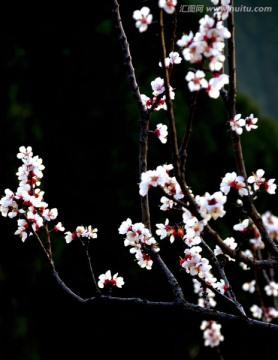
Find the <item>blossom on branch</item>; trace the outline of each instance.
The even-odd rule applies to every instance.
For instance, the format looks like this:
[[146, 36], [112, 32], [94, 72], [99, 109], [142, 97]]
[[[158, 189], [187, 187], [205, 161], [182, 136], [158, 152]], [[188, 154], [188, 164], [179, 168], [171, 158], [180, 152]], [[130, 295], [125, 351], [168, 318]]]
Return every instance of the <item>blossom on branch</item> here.
[[251, 131], [253, 129], [257, 129], [258, 127], [259, 126], [255, 125], [257, 123], [258, 119], [259, 118], [254, 118], [254, 115], [253, 114], [249, 115], [249, 116], [245, 118], [245, 128], [247, 131]]
[[238, 135], [241, 135], [243, 131], [243, 127], [245, 126], [245, 120], [241, 118], [241, 114], [236, 114], [233, 119], [230, 119], [229, 123], [231, 127], [231, 130], [235, 131]]
[[265, 226], [268, 232], [272, 239], [278, 241], [278, 217], [273, 214], [269, 211], [267, 211], [263, 214], [262, 215], [262, 219]]
[[160, 200], [160, 202], [163, 204], [160, 206], [160, 210], [165, 211], [172, 209], [175, 203], [174, 202], [174, 201], [164, 196], [162, 196]]
[[141, 267], [150, 270], [152, 267], [153, 262], [150, 256], [150, 252], [149, 247], [151, 247], [157, 252], [160, 250], [155, 240], [150, 232], [143, 223], [135, 223], [134, 225], [129, 217], [128, 219], [122, 222], [118, 230], [119, 234], [126, 236], [124, 242], [124, 246], [130, 246], [130, 253], [134, 254], [138, 264]]
[[123, 277], [119, 277], [117, 272], [115, 275], [114, 273], [113, 278], [110, 270], [109, 270], [104, 274], [99, 275], [98, 287], [101, 288], [103, 288], [109, 286], [121, 288], [124, 284], [124, 282]]
[[[164, 59], [164, 63], [166, 68], [170, 68], [169, 67], [174, 65], [175, 64], [180, 64], [182, 60], [178, 52], [170, 52], [168, 57]], [[159, 61], [159, 66], [162, 67], [162, 63], [160, 62]]]
[[161, 143], [165, 144], [167, 141], [168, 129], [167, 125], [165, 125], [160, 123], [156, 125], [156, 127], [155, 132], [158, 138], [161, 142]]
[[161, 8], [167, 13], [169, 14], [173, 14], [175, 11], [175, 7], [177, 4], [177, 0], [159, 0], [158, 5]]
[[258, 169], [255, 173], [247, 179], [248, 183], [253, 184], [254, 191], [257, 191], [263, 189], [269, 193], [270, 194], [275, 194], [275, 192], [277, 187], [278, 186], [274, 183], [275, 179], [269, 179], [267, 182], [264, 177], [263, 178], [265, 171], [262, 169]]
[[[224, 244], [233, 250], [237, 247], [237, 244], [234, 238], [233, 237], [229, 237], [224, 240], [223, 241]], [[224, 254], [222, 250], [217, 244], [214, 250], [214, 254], [217, 256], [221, 254], [223, 254], [231, 261], [235, 261], [236, 260], [232, 258], [226, 254]]]
[[242, 289], [247, 292], [252, 293], [256, 292], [255, 291], [255, 288], [256, 282], [257, 281], [253, 280], [250, 282], [246, 282], [242, 285]]
[[173, 164], [168, 165], [159, 166], [154, 170], [149, 170], [141, 174], [141, 180], [139, 184], [139, 194], [142, 196], [146, 196], [150, 188], [160, 186], [165, 192], [165, 193], [174, 197], [174, 199], [180, 199], [184, 197], [184, 195], [181, 190], [180, 186], [175, 177], [169, 177], [169, 171], [173, 169]]
[[70, 232], [70, 231], [65, 232], [65, 238], [67, 243], [69, 243], [77, 237], [78, 238], [88, 240], [97, 238], [97, 234], [98, 230], [97, 228], [92, 228], [91, 224], [90, 226], [86, 227], [82, 226], [78, 226], [74, 232]]
[[220, 190], [226, 195], [230, 192], [231, 188], [234, 188], [242, 198], [242, 196], [247, 196], [248, 194], [248, 190], [246, 189], [246, 185], [243, 177], [236, 174], [236, 172], [231, 172], [233, 173], [226, 173], [220, 185]]
[[219, 97], [220, 95], [220, 90], [225, 86], [223, 85], [229, 84], [229, 76], [225, 74], [215, 74], [209, 81], [208, 86], [206, 89], [206, 91], [210, 97], [215, 99]]
[[264, 287], [264, 289], [266, 293], [268, 296], [272, 296], [277, 297], [278, 295], [278, 283], [274, 282], [275, 281], [270, 281], [269, 284]]
[[206, 346], [213, 347], [219, 346], [220, 342], [224, 340], [224, 337], [221, 333], [221, 328], [222, 326], [215, 321], [202, 321], [200, 329], [203, 330], [204, 345]]
[[[0, 200], [0, 211], [3, 217], [17, 218], [18, 229], [16, 230], [15, 235], [19, 235], [24, 242], [27, 237], [36, 233], [49, 222], [56, 219], [58, 215], [58, 211], [56, 208], [48, 209], [48, 204], [43, 200], [44, 192], [39, 189], [41, 178], [42, 180], [44, 167], [41, 158], [33, 155], [32, 146], [21, 146], [17, 155], [17, 158], [21, 160], [22, 164], [18, 169], [16, 174], [18, 177], [19, 185], [16, 192], [6, 189], [5, 194]], [[62, 231], [62, 227], [60, 227], [60, 231]]]
[[223, 21], [227, 19], [231, 10], [230, 1], [231, 0], [221, 0], [220, 3], [220, 5], [219, 2], [219, 0], [210, 0], [212, 1], [214, 5], [218, 5], [219, 4], [220, 6], [216, 7], [214, 11], [214, 16], [216, 19], [221, 20]]
[[189, 89], [191, 92], [198, 91], [203, 88], [207, 88], [208, 87], [208, 83], [206, 79], [205, 78], [205, 73], [201, 70], [197, 70], [196, 72], [190, 71], [187, 74], [185, 78], [188, 82], [188, 85]]
[[223, 217], [226, 213], [224, 209], [224, 204], [226, 203], [227, 197], [220, 191], [218, 191], [213, 194], [210, 194], [207, 192], [202, 196], [197, 195], [195, 198], [196, 203], [197, 203], [199, 208], [199, 212], [204, 219], [208, 221], [212, 218], [215, 220], [219, 218], [219, 217]]

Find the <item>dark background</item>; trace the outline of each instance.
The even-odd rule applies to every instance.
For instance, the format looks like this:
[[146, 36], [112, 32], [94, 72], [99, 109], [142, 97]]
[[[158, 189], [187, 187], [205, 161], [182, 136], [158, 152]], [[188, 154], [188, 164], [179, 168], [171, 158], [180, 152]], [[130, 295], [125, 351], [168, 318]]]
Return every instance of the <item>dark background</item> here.
[[[5, 188], [16, 189], [17, 181], [15, 174], [20, 164], [16, 156], [20, 145], [32, 146], [34, 153], [42, 158], [46, 167], [42, 184], [49, 207], [58, 207], [59, 219], [70, 232], [80, 225], [98, 227], [98, 239], [92, 242], [90, 252], [96, 276], [110, 269], [124, 277], [126, 284], [116, 295], [145, 297], [149, 299], [170, 300], [171, 296], [157, 269], [150, 272], [139, 268], [123, 244], [123, 239], [118, 233], [118, 227], [128, 216], [135, 222], [141, 221], [138, 187], [138, 152], [139, 114], [129, 88], [120, 48], [113, 26], [111, 1], [99, 2], [93, 10], [87, 5], [68, 5], [62, 9], [52, 6], [2, 6], [0, 26], [0, 80], [1, 168], [0, 189], [3, 194]], [[174, 314], [108, 307], [80, 307], [60, 291], [47, 270], [44, 257], [35, 239], [29, 237], [24, 244], [14, 234], [17, 225], [13, 220], [1, 218], [0, 265], [0, 360], [40, 360], [56, 358], [109, 358], [116, 355], [122, 358], [170, 359], [201, 359], [207, 356], [217, 356], [216, 351], [202, 347], [200, 321], [187, 315], [180, 319]], [[200, 99], [188, 162], [188, 182], [196, 194], [216, 191], [223, 175], [235, 168], [226, 122], [226, 112], [221, 100], [208, 100], [205, 94]], [[246, 116], [253, 112], [259, 119], [259, 128], [250, 135], [242, 135], [248, 173], [262, 166], [270, 178], [277, 177], [278, 132], [276, 119], [269, 117], [270, 113], [262, 110], [262, 104], [245, 90], [238, 94], [238, 111]], [[158, 30], [156, 22], [146, 33], [139, 34], [132, 18], [133, 11], [145, 5], [150, 6], [157, 19], [156, 1], [120, 1], [120, 7], [141, 92], [151, 95], [150, 81], [160, 75]], [[80, 296], [88, 297], [92, 296], [92, 287], [84, 252], [78, 240], [68, 245], [60, 234], [53, 237], [53, 248], [57, 271], [68, 286]], [[234, 328], [229, 324], [223, 330], [226, 341], [221, 346], [225, 359], [244, 358], [252, 354], [253, 358], [267, 359], [273, 350], [272, 336]], [[174, 105], [178, 130], [182, 131], [187, 120], [190, 97], [184, 79], [187, 64], [182, 63], [173, 74], [172, 86], [178, 88]], [[180, 273], [177, 259], [180, 249], [165, 242], [161, 248], [161, 254], [183, 286], [188, 287], [188, 300], [197, 301], [192, 294], [191, 282]], [[165, 162], [171, 162], [168, 143], [163, 146], [154, 136], [150, 141], [149, 169]], [[186, 14], [178, 14], [180, 20], [177, 35], [196, 29], [199, 14]], [[164, 214], [158, 211], [157, 202], [162, 194], [150, 193], [153, 224], [164, 221]], [[272, 209], [277, 212], [277, 196], [264, 196], [259, 202], [260, 210]], [[262, 57], [250, 57], [251, 67], [260, 73], [263, 59], [269, 56], [264, 52]], [[151, 127], [160, 122], [167, 123], [165, 113], [161, 110], [152, 116]], [[228, 227], [232, 221], [229, 217], [219, 228], [229, 237]], [[270, 97], [275, 101], [276, 87], [270, 86]], [[171, 28], [170, 17], [166, 17], [166, 30]], [[240, 286], [239, 278], [234, 275], [234, 287]], [[240, 55], [238, 55], [238, 71], [242, 73]], [[266, 74], [276, 75], [270, 66]], [[225, 160], [219, 163], [220, 153]], [[246, 42], [252, 48], [253, 42]]]

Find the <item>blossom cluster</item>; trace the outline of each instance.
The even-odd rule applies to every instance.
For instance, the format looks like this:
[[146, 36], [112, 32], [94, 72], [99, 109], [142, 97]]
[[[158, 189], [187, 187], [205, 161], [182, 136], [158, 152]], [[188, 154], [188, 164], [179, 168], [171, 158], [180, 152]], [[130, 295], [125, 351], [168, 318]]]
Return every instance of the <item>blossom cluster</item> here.
[[98, 229], [96, 228], [92, 228], [91, 224], [90, 226], [86, 227], [82, 226], [78, 226], [74, 232], [66, 231], [64, 235], [65, 235], [66, 242], [69, 243], [77, 237], [81, 239], [85, 239], [90, 240], [88, 239], [93, 239], [97, 238], [97, 233]]
[[[166, 68], [169, 68], [175, 64], [180, 64], [182, 60], [178, 52], [175, 52], [173, 51], [169, 53], [169, 56], [164, 59], [164, 63]], [[162, 63], [160, 62], [159, 61], [159, 66], [162, 67]]]
[[156, 234], [162, 239], [169, 237], [170, 242], [173, 243], [177, 237], [183, 240], [186, 247], [184, 251], [184, 257], [180, 259], [180, 264], [183, 269], [192, 276], [196, 276], [196, 275], [205, 280], [208, 285], [212, 286], [222, 294], [226, 291], [227, 287], [225, 283], [222, 279], [219, 281], [212, 275], [211, 271], [212, 267], [207, 259], [201, 255], [202, 247], [196, 246], [202, 242], [201, 234], [207, 222], [205, 219], [200, 221], [194, 216], [193, 216], [189, 210], [183, 208], [183, 225], [177, 225], [173, 226], [169, 225], [169, 219], [166, 219], [165, 224], [156, 224], [157, 229]]
[[231, 0], [211, 0], [212, 3], [217, 6], [214, 11], [214, 17], [215, 17], [219, 20], [223, 20], [223, 21], [227, 19], [231, 10], [230, 1]]
[[[2, 216], [12, 218], [17, 218], [18, 229], [16, 230], [15, 235], [19, 235], [24, 243], [28, 236], [33, 234], [46, 225], [46, 223], [57, 218], [58, 212], [56, 208], [50, 209], [48, 208], [48, 204], [43, 200], [44, 192], [39, 188], [43, 174], [44, 166], [42, 163], [42, 159], [37, 156], [33, 156], [32, 147], [28, 146], [28, 147], [21, 146], [17, 155], [17, 158], [21, 160], [22, 164], [18, 169], [17, 175], [18, 177], [19, 185], [16, 192], [6, 189], [5, 194], [0, 201], [0, 209]], [[63, 231], [64, 229], [61, 222], [54, 226], [56, 231]]]
[[278, 311], [273, 307], [261, 307], [255, 304], [251, 306], [250, 310], [254, 318], [262, 319], [267, 322], [271, 322], [273, 319], [278, 318]]
[[172, 164], [165, 165], [159, 166], [154, 170], [149, 170], [141, 174], [141, 180], [139, 186], [139, 192], [141, 196], [146, 196], [148, 192], [151, 187], [160, 187], [164, 190], [166, 194], [173, 196], [176, 199], [180, 199], [184, 197], [182, 192], [180, 186], [175, 177], [169, 177], [169, 173], [173, 168]]
[[[146, 107], [147, 109], [151, 109], [153, 106], [156, 111], [157, 111], [162, 109], [167, 110], [166, 98], [165, 91], [164, 79], [160, 78], [162, 77], [157, 77], [155, 80], [151, 81], [151, 85], [153, 92], [152, 91], [153, 97], [151, 98], [149, 97], [144, 94], [141, 94], [141, 99], [143, 103]], [[175, 98], [175, 94], [173, 89], [171, 86], [169, 90], [170, 96], [172, 100]]]
[[220, 90], [224, 87], [224, 85], [229, 83], [229, 79], [228, 75], [221, 73], [225, 59], [224, 51], [225, 43], [225, 39], [228, 39], [231, 35], [227, 28], [223, 25], [223, 21], [219, 21], [207, 15], [199, 20], [199, 29], [194, 36], [192, 30], [188, 35], [184, 34], [177, 42], [177, 44], [180, 48], [184, 59], [192, 64], [197, 64], [207, 60], [209, 70], [215, 74], [207, 81], [205, 78], [205, 72], [199, 69], [195, 72], [189, 71], [185, 77], [188, 82], [189, 91], [198, 91], [203, 88], [205, 88], [211, 98], [218, 98], [220, 94]]
[[150, 232], [148, 228], [146, 228], [144, 224], [140, 222], [133, 224], [130, 218], [126, 219], [128, 220], [122, 222], [118, 230], [120, 235], [125, 235], [124, 246], [130, 246], [130, 253], [134, 254], [136, 260], [138, 264], [141, 268], [145, 268], [149, 270], [151, 269], [153, 264], [153, 260], [151, 259], [150, 252], [149, 248], [151, 247], [157, 252], [160, 250], [155, 240]]
[[251, 131], [253, 129], [257, 129], [258, 127], [256, 124], [258, 120], [258, 118], [256, 118], [255, 119], [254, 114], [251, 114], [244, 119], [240, 116], [243, 116], [240, 114], [236, 114], [233, 119], [230, 119], [229, 122], [231, 129], [231, 130], [235, 131], [238, 135], [241, 135], [243, 131], [244, 126], [247, 132]]
[[220, 342], [221, 342], [225, 339], [221, 333], [221, 324], [220, 324], [215, 321], [202, 321], [201, 326], [201, 330], [203, 330], [204, 345], [207, 346], [214, 347], [219, 346]]

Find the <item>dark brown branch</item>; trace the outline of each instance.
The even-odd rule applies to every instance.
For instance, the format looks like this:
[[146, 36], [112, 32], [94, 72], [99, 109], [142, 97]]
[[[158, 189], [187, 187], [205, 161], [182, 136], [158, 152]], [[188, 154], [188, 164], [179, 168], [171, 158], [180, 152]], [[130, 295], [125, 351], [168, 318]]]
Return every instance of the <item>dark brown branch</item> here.
[[[124, 30], [122, 24], [122, 22], [119, 10], [119, 5], [117, 0], [113, 0], [114, 7], [112, 11], [114, 17], [115, 27], [118, 35], [122, 50], [124, 60], [124, 64], [127, 70], [129, 82], [140, 113], [140, 122], [141, 126], [140, 135], [139, 163], [139, 178], [143, 172], [147, 171], [148, 138], [149, 122], [150, 118], [150, 114], [145, 106], [142, 101], [138, 85], [136, 79], [134, 68], [132, 63], [132, 59], [129, 48], [129, 44]], [[148, 196], [141, 197], [141, 205], [142, 221], [146, 227], [150, 229], [150, 216]]]
[[278, 332], [278, 325], [236, 315], [234, 315], [211, 309], [201, 307], [186, 301], [180, 302], [164, 302], [162, 301], [158, 302], [137, 298], [124, 298], [109, 296], [102, 296], [87, 298], [85, 299], [72, 292], [60, 278], [57, 272], [53, 269], [52, 274], [57, 284], [61, 289], [63, 291], [75, 301], [81, 304], [91, 305], [94, 306], [97, 304], [113, 304], [125, 307], [129, 305], [136, 307], [139, 306], [148, 309], [153, 309], [151, 308], [160, 309], [177, 310], [179, 314], [187, 313], [191, 313], [203, 319], [210, 320], [220, 321], [224, 323], [237, 323], [243, 326]]
[[[236, 68], [235, 45], [235, 34], [234, 17], [234, 13], [235, 12], [231, 11], [228, 18], [228, 29], [232, 35], [228, 40], [228, 57], [229, 79], [228, 104], [228, 113], [229, 119], [233, 119], [236, 114], [236, 93], [237, 89], [236, 80]], [[269, 235], [263, 223], [261, 218], [256, 209], [254, 205], [252, 197], [251, 198], [250, 193], [244, 200], [244, 206], [248, 214], [253, 221], [257, 227], [261, 235], [262, 239], [270, 253], [278, 258], [278, 250], [275, 244]], [[248, 189], [247, 179], [247, 175], [243, 155], [241, 144], [240, 137], [235, 131], [230, 130], [235, 157], [238, 174], [244, 177], [246, 185]], [[230, 5], [233, 7], [233, 0]]]
[[238, 302], [230, 284], [227, 277], [223, 266], [221, 266], [213, 251], [207, 244], [203, 239], [202, 242], [202, 243], [206, 250], [210, 255], [214, 266], [217, 270], [220, 276], [224, 281], [227, 287], [227, 295], [233, 302], [241, 314], [245, 315], [245, 312], [242, 305]]
[[152, 248], [154, 247], [149, 247], [152, 257], [152, 259], [156, 262], [163, 273], [166, 277], [174, 296], [176, 302], [185, 301], [183, 292], [177, 280], [165, 264], [158, 253]]

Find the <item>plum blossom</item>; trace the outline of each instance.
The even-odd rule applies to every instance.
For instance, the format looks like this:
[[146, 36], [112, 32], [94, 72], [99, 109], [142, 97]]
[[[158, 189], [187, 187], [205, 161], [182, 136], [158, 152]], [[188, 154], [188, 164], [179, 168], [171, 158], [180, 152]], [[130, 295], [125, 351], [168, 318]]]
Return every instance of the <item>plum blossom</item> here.
[[17, 158], [22, 161], [22, 165], [18, 168], [17, 175], [19, 183], [17, 190], [15, 192], [9, 189], [5, 189], [5, 195], [0, 200], [0, 211], [3, 217], [17, 218], [17, 222], [18, 228], [15, 233], [21, 237], [22, 241], [25, 241], [27, 237], [32, 235], [37, 232], [48, 222], [56, 219], [58, 215], [58, 211], [56, 208], [48, 209], [48, 204], [43, 200], [44, 192], [39, 189], [40, 181], [43, 176], [43, 171], [45, 167], [42, 162], [42, 159], [33, 155], [32, 146], [20, 146]]
[[274, 282], [275, 281], [270, 281], [269, 284], [264, 287], [264, 289], [266, 293], [268, 296], [272, 296], [277, 297], [278, 295], [278, 283]]
[[265, 245], [261, 238], [261, 236], [258, 236], [258, 237], [251, 239], [249, 239], [249, 243], [251, 244], [251, 248], [254, 250], [263, 249], [265, 248]]
[[62, 223], [60, 222], [58, 222], [54, 227], [53, 229], [57, 232], [60, 231], [62, 232], [66, 230], [65, 229]]
[[184, 228], [185, 235], [184, 235], [183, 239], [186, 245], [190, 247], [200, 244], [202, 240], [201, 239], [201, 234], [206, 224], [206, 220], [202, 220], [200, 221], [194, 216], [186, 209], [183, 209], [183, 221], [185, 225]]
[[215, 284], [216, 289], [223, 295], [226, 291], [228, 287], [224, 280], [222, 278], [220, 281]]
[[69, 243], [75, 239], [77, 236], [77, 238], [88, 240], [97, 238], [97, 234], [98, 230], [97, 228], [92, 228], [91, 224], [90, 226], [87, 227], [83, 226], [77, 226], [76, 230], [73, 232], [68, 231], [64, 233], [65, 237], [67, 243]]
[[165, 224], [156, 224], [156, 226], [158, 229], [157, 228], [156, 233], [159, 237], [160, 235], [160, 239], [163, 239], [168, 236], [168, 232], [171, 227], [169, 225], [169, 219], [166, 219], [165, 222]]
[[165, 144], [167, 141], [168, 129], [167, 125], [165, 125], [161, 123], [160, 123], [156, 125], [156, 127], [155, 132], [158, 138], [161, 142], [161, 143]]
[[258, 127], [259, 126], [255, 125], [257, 123], [258, 119], [259, 118], [254, 118], [254, 116], [255, 115], [251, 114], [249, 116], [245, 118], [245, 128], [247, 131], [251, 131], [253, 129], [257, 129]]
[[[199, 20], [199, 29], [194, 35], [192, 31], [188, 34], [183, 36], [177, 41], [177, 45], [181, 48], [182, 55], [184, 59], [192, 64], [198, 64], [203, 60], [208, 60], [208, 67], [212, 72], [216, 72], [211, 80], [210, 78], [208, 85], [202, 87], [206, 87], [208, 95], [213, 98], [219, 98], [220, 92], [224, 85], [229, 83], [229, 77], [225, 74], [219, 74], [218, 72], [222, 70], [225, 59], [224, 50], [225, 45], [224, 40], [230, 37], [231, 35], [227, 28], [224, 26], [222, 21], [218, 21], [206, 15]], [[217, 80], [216, 77], [220, 77]], [[193, 91], [197, 90], [190, 90]]]
[[149, 170], [141, 174], [141, 181], [139, 185], [139, 192], [141, 196], [145, 196], [148, 192], [148, 190], [152, 187], [162, 186], [168, 181], [169, 177], [169, 176], [165, 167], [160, 166], [155, 169], [157, 170]]
[[139, 32], [145, 32], [148, 28], [148, 27], [152, 22], [153, 17], [151, 13], [150, 15], [150, 9], [147, 7], [142, 7], [141, 10], [135, 10], [133, 13], [133, 19], [136, 20], [135, 25], [138, 28]]
[[148, 109], [150, 109], [153, 103], [153, 100], [149, 97], [144, 94], [141, 94], [141, 99], [143, 103], [147, 108]]
[[47, 209], [43, 211], [43, 217], [48, 221], [56, 219], [58, 215], [58, 211], [57, 208], [52, 208], [54, 209]]
[[149, 170], [141, 174], [141, 180], [139, 184], [139, 194], [144, 197], [148, 192], [150, 188], [160, 186], [168, 195], [172, 195], [175, 199], [179, 199], [184, 196], [178, 183], [175, 177], [169, 177], [169, 171], [173, 169], [173, 164], [159, 166], [154, 170]]
[[[226, 244], [224, 245], [226, 245], [234, 251], [237, 246], [237, 244], [234, 238], [233, 237], [229, 237], [222, 241]], [[222, 250], [217, 244], [214, 250], [214, 254], [217, 256], [224, 253], [223, 252]], [[232, 258], [226, 254], [224, 255], [231, 261], [235, 261], [236, 260]]]
[[263, 314], [266, 322], [271, 322], [273, 319], [278, 317], [278, 311], [273, 307], [266, 307], [268, 308], [263, 308]]
[[209, 81], [208, 86], [206, 89], [207, 92], [210, 97], [215, 99], [219, 97], [220, 95], [220, 90], [225, 86], [223, 85], [229, 84], [229, 76], [225, 74], [219, 74], [221, 75], [215, 74]]
[[212, 1], [214, 5], [220, 5], [214, 9], [214, 17], [219, 20], [221, 20], [223, 21], [227, 19], [231, 10], [230, 1], [231, 0], [221, 0], [219, 4], [219, 0], [210, 0]]
[[110, 270], [109, 269], [106, 273], [99, 275], [98, 287], [100, 288], [104, 288], [106, 286], [110, 286], [114, 287], [115, 286], [119, 288], [123, 288], [121, 287], [125, 284], [124, 283], [123, 277], [118, 276], [118, 273], [114, 274], [113, 276], [113, 278]]
[[161, 98], [158, 100], [157, 101], [157, 96], [154, 96], [152, 99], [144, 94], [141, 94], [141, 98], [142, 102], [146, 107], [147, 109], [151, 109], [154, 104], [156, 104], [156, 107], [155, 105], [154, 110], [158, 111], [162, 109], [167, 110], [167, 107], [165, 99], [165, 95]]
[[188, 82], [188, 86], [190, 91], [192, 92], [194, 91], [198, 91], [203, 88], [207, 88], [208, 84], [207, 80], [205, 78], [205, 73], [201, 70], [197, 70], [196, 72], [190, 71], [187, 73], [186, 77], [185, 77]]
[[173, 14], [175, 11], [175, 7], [177, 4], [177, 0], [159, 0], [158, 5], [161, 8], [167, 13], [169, 14]]
[[[172, 52], [174, 51], [170, 52], [168, 57], [164, 59], [165, 67], [168, 68], [175, 64], [180, 64], [182, 60], [178, 52]], [[162, 63], [160, 62], [159, 61], [159, 66], [162, 67]]]
[[255, 291], [255, 286], [256, 282], [257, 281], [253, 280], [250, 282], [246, 282], [242, 285], [242, 289], [245, 291], [252, 293], [256, 292]]
[[243, 177], [236, 174], [236, 172], [231, 172], [233, 173], [226, 173], [220, 185], [220, 190], [226, 195], [229, 193], [231, 188], [233, 188], [238, 192], [240, 196], [247, 196], [248, 194], [245, 183]]
[[262, 308], [261, 308], [255, 304], [251, 306], [250, 310], [252, 314], [253, 317], [256, 318], [261, 319], [263, 315], [263, 311]]
[[[162, 77], [157, 77], [155, 80], [151, 81], [151, 85], [153, 92], [154, 97], [156, 97], [165, 93], [165, 90], [164, 79], [160, 78]], [[175, 94], [171, 86], [169, 90], [170, 92], [170, 98], [173, 99], [175, 98]], [[154, 100], [153, 101], [154, 103]]]
[[262, 215], [262, 219], [265, 226], [266, 227], [269, 234], [274, 240], [278, 240], [278, 217], [273, 214], [269, 211], [267, 211]]
[[[157, 111], [161, 109], [167, 110], [164, 81], [165, 80], [160, 77], [158, 77], [152, 81], [151, 80], [151, 84], [153, 97], [151, 98], [144, 94], [141, 94], [141, 98], [142, 102], [146, 107], [147, 109], [151, 109], [152, 108]], [[172, 87], [170, 85], [169, 90], [169, 96], [172, 101], [175, 97], [175, 93]]]
[[26, 146], [21, 146], [19, 149], [19, 153], [17, 154], [17, 158], [20, 159], [25, 159], [30, 157], [31, 159], [33, 156], [32, 147], [30, 146], [24, 147]]
[[[198, 305], [202, 307], [206, 307], [206, 304], [203, 295], [203, 288], [201, 284], [197, 279], [194, 278], [192, 279], [194, 288], [194, 293], [198, 294]], [[206, 288], [206, 293], [210, 307], [215, 307], [216, 305], [215, 297], [215, 293], [213, 292], [208, 288]]]
[[[254, 257], [252, 251], [249, 249], [245, 249], [247, 250], [244, 250], [241, 252], [243, 256], [244, 255], [246, 257], [247, 257], [252, 260]], [[250, 269], [245, 263], [241, 262], [239, 264], [241, 268], [245, 271], [249, 270]]]
[[178, 39], [176, 44], [182, 49], [185, 49], [186, 48], [192, 43], [194, 36], [193, 32], [191, 30], [190, 33], [188, 35], [184, 34], [182, 36], [179, 40]]
[[160, 78], [162, 77], [157, 77], [155, 80], [151, 81], [151, 85], [153, 92], [153, 94], [157, 96], [158, 95], [163, 94], [165, 92], [164, 79]]
[[27, 238], [28, 234], [27, 235], [28, 224], [25, 219], [18, 219], [17, 224], [18, 222], [18, 228], [16, 232], [13, 234], [18, 235], [21, 237], [22, 242], [25, 242], [26, 238]]
[[246, 219], [244, 220], [239, 223], [234, 225], [233, 228], [235, 231], [246, 232], [248, 230], [249, 224], [249, 219]]
[[172, 209], [174, 205], [174, 201], [164, 196], [162, 196], [160, 200], [160, 202], [163, 204], [160, 206], [160, 210], [165, 211]]
[[152, 266], [153, 262], [150, 256], [149, 249], [150, 245], [157, 253], [160, 250], [155, 240], [150, 232], [143, 223], [137, 223], [133, 224], [130, 218], [127, 218], [127, 220], [123, 221], [120, 226], [118, 230], [120, 235], [125, 235], [124, 246], [130, 246], [130, 253], [135, 255], [135, 260], [136, 258], [138, 264], [141, 268], [145, 268], [149, 270], [153, 267]]
[[257, 191], [263, 188], [264, 189], [270, 194], [275, 194], [276, 189], [277, 185], [274, 183], [275, 179], [269, 179], [267, 182], [264, 177], [263, 178], [265, 171], [262, 169], [258, 169], [255, 173], [247, 179], [248, 183], [253, 184], [254, 191]]
[[241, 135], [243, 131], [243, 127], [245, 126], [245, 120], [241, 118], [241, 114], [236, 114], [233, 119], [232, 118], [229, 122], [231, 127], [231, 130], [235, 131], [238, 135]]
[[224, 204], [226, 203], [227, 197], [220, 191], [218, 191], [213, 194], [209, 194], [207, 191], [203, 196], [196, 195], [195, 200], [199, 207], [199, 212], [204, 219], [208, 221], [212, 218], [215, 220], [219, 218], [219, 217], [223, 217], [226, 213], [224, 209]]
[[250, 310], [251, 312], [253, 317], [256, 318], [260, 319], [265, 318], [263, 319], [267, 322], [271, 322], [272, 320], [273, 319], [278, 317], [278, 312], [275, 308], [271, 307], [267, 307], [267, 308], [260, 307], [255, 304], [251, 306]]
[[169, 223], [169, 219], [165, 219], [165, 224], [156, 224], [156, 226], [158, 229], [156, 230], [156, 234], [160, 236], [160, 239], [165, 239], [163, 238], [168, 237], [170, 238], [170, 242], [172, 243], [176, 240], [175, 239], [176, 236], [182, 238], [184, 235], [184, 230], [182, 226], [170, 226]]
[[200, 329], [203, 330], [204, 345], [206, 346], [213, 347], [219, 346], [220, 342], [224, 340], [224, 336], [221, 333], [221, 325], [216, 322], [217, 321], [202, 321]]
[[181, 267], [185, 269], [187, 273], [188, 273], [193, 276], [197, 275], [201, 278], [206, 279], [209, 283], [209, 280], [211, 276], [210, 271], [212, 267], [209, 263], [208, 259], [202, 257], [200, 253], [203, 249], [199, 246], [192, 246], [191, 248], [187, 249], [186, 248], [184, 252], [184, 256], [181, 260], [180, 258], [180, 263]]

